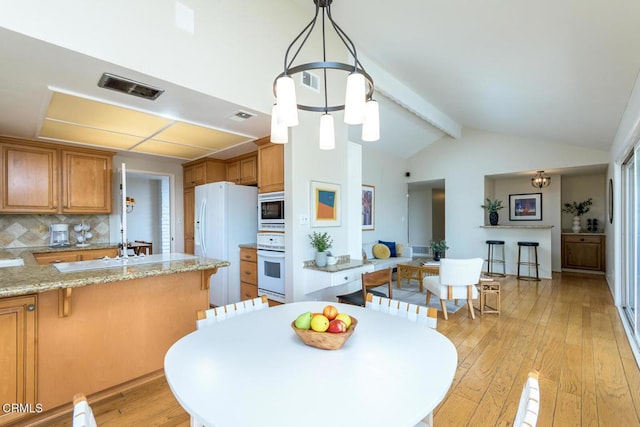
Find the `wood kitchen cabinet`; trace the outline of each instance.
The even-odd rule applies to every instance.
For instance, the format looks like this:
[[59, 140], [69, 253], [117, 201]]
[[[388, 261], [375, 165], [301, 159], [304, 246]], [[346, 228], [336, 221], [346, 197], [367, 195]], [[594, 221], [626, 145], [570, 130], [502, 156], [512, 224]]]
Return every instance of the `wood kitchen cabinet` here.
[[240, 248], [240, 282], [241, 300], [249, 300], [258, 297], [257, 280], [257, 250], [253, 248]]
[[192, 186], [191, 188], [185, 188], [183, 197], [184, 213], [184, 252], [188, 254], [194, 254], [195, 247], [194, 244], [194, 232], [195, 210], [195, 190]]
[[[13, 403], [25, 405], [29, 404], [32, 411], [37, 411], [36, 388], [36, 307], [37, 297], [33, 295], [0, 299], [0, 348], [0, 360], [2, 364], [0, 371], [0, 401], [4, 404]], [[23, 412], [2, 410], [0, 414], [0, 424], [9, 423], [29, 414], [28, 411]]]
[[269, 192], [284, 191], [284, 148], [283, 144], [274, 144], [270, 142], [270, 137], [266, 137], [255, 142], [258, 147], [258, 193], [264, 193]]
[[241, 157], [238, 157], [228, 160], [226, 164], [226, 180], [241, 185], [253, 185], [257, 184], [257, 153], [252, 153]]
[[102, 248], [100, 249], [89, 249], [62, 251], [50, 252], [34, 253], [33, 255], [39, 265], [45, 265], [64, 262], [86, 261], [88, 260], [101, 259], [107, 256], [110, 258], [115, 258], [118, 254], [118, 248]]
[[58, 144], [42, 143], [0, 136], [0, 151], [2, 199], [0, 203], [0, 212], [29, 213], [101, 214], [110, 214], [112, 209], [112, 152], [71, 147]]
[[605, 271], [605, 235], [564, 234], [562, 236], [562, 268], [601, 271]]
[[112, 154], [103, 154], [93, 151], [62, 150], [62, 212], [78, 214], [107, 214], [112, 212]]
[[220, 160], [210, 158], [206, 158], [182, 164], [183, 166], [183, 188], [190, 188], [207, 183], [213, 182], [224, 181], [226, 178], [226, 167], [224, 162]]
[[0, 140], [1, 172], [0, 180], [2, 189], [2, 199], [0, 203], [0, 211], [9, 212], [57, 213], [59, 205], [59, 157], [59, 153], [57, 149], [41, 145], [29, 145], [9, 143], [5, 143]]

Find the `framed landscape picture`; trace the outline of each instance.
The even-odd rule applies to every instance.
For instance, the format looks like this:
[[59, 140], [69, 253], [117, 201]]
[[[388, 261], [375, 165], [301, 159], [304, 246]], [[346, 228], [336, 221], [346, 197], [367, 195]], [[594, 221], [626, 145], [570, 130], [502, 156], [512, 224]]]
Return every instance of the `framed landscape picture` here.
[[526, 194], [509, 194], [509, 221], [542, 221], [542, 193], [530, 193]]
[[375, 187], [371, 185], [362, 185], [362, 230], [374, 230], [375, 226]]
[[340, 185], [315, 181], [311, 181], [311, 192], [312, 210], [311, 227], [340, 226]]

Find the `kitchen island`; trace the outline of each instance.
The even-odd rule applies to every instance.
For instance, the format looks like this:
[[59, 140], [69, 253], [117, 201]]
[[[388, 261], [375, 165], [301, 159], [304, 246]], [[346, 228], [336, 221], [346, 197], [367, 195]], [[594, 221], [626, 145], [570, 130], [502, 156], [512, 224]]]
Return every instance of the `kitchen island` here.
[[104, 395], [114, 392], [122, 385], [161, 372], [164, 355], [174, 342], [195, 329], [195, 311], [209, 307], [209, 279], [218, 269], [230, 265], [225, 261], [182, 254], [166, 254], [131, 260], [114, 266], [107, 264], [101, 268], [61, 273], [55, 265], [38, 265], [33, 255], [40, 249], [5, 249], [0, 251], [0, 258], [22, 259], [24, 266], [0, 268], [0, 334], [3, 338], [0, 360], [8, 361], [8, 369], [0, 371], [0, 384], [8, 385], [1, 390], [3, 402], [33, 404], [20, 410], [0, 413], [0, 425], [27, 417], [39, 417], [34, 408], [49, 411], [61, 405], [69, 409], [74, 394], [80, 392], [90, 395]]

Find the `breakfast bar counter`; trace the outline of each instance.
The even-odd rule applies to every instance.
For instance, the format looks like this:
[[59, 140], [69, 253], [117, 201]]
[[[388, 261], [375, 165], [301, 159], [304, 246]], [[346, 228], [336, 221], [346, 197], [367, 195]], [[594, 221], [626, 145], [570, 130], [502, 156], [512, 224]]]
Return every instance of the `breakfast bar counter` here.
[[16, 396], [17, 404], [39, 404], [44, 413], [0, 413], [0, 426], [17, 420], [26, 421], [69, 406], [74, 394], [81, 392], [89, 396], [114, 394], [133, 381], [161, 375], [164, 354], [176, 340], [195, 330], [196, 311], [209, 308], [210, 277], [220, 268], [231, 265], [226, 261], [183, 254], [162, 254], [124, 259], [100, 259], [39, 265], [34, 258], [40, 249], [1, 249], [0, 258], [23, 261], [24, 265], [0, 268], [0, 336], [4, 337], [0, 352], [0, 360], [9, 361], [11, 367], [0, 372], [0, 384], [7, 384], [9, 396]]

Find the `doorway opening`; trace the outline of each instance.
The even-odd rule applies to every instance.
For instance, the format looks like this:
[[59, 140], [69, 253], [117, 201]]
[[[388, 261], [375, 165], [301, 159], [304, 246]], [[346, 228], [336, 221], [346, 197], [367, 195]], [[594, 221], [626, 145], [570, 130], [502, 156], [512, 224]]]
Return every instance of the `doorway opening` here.
[[409, 240], [415, 252], [421, 255], [431, 255], [429, 242], [432, 240], [445, 240], [445, 179], [440, 180], [436, 180], [412, 183], [408, 183], [408, 222]]
[[168, 253], [172, 252], [172, 233], [170, 185], [170, 176], [146, 172], [126, 170], [127, 196], [135, 199], [135, 205], [129, 214], [127, 212], [127, 239], [132, 242], [137, 241], [151, 242], [154, 254]]

